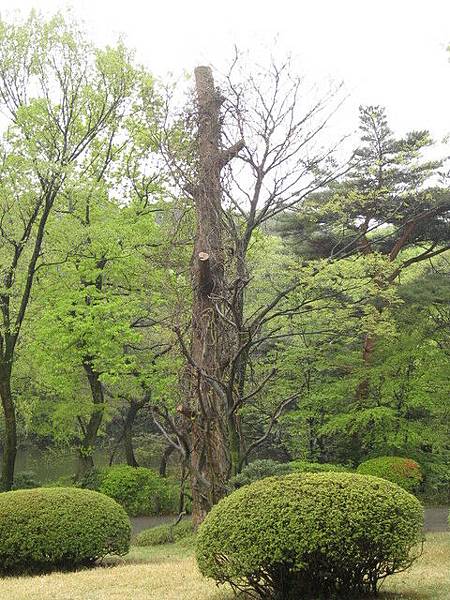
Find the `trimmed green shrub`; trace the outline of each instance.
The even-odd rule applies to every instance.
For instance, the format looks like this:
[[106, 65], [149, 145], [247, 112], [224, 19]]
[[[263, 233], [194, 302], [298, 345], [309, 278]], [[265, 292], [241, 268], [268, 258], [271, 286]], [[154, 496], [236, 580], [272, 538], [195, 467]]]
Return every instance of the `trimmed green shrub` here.
[[252, 462], [243, 468], [241, 473], [231, 478], [228, 483], [229, 490], [234, 490], [266, 477], [273, 476], [278, 476], [287, 474], [293, 471], [293, 470], [288, 463], [282, 463], [269, 459], [259, 459]]
[[32, 472], [23, 472], [15, 474], [14, 481], [12, 488], [13, 490], [26, 489], [30, 489], [40, 487], [41, 484], [36, 480], [36, 475]]
[[316, 473], [333, 472], [347, 472], [350, 470], [344, 466], [328, 463], [318, 463], [299, 460], [288, 462], [292, 472]]
[[220, 583], [228, 582], [234, 589], [252, 593], [264, 598], [286, 599], [305, 597], [333, 597], [336, 593], [347, 598], [354, 593], [374, 592], [380, 579], [408, 567], [419, 554], [417, 547], [422, 540], [423, 508], [416, 498], [393, 483], [378, 478], [350, 473], [302, 474], [296, 473], [287, 476], [268, 478], [243, 487], [221, 500], [206, 517], [197, 534], [196, 557], [201, 573]]
[[[181, 486], [179, 480], [170, 477], [161, 478], [166, 482], [166, 491], [162, 499], [161, 512], [163, 514], [178, 514], [180, 511], [180, 502]], [[192, 504], [188, 486], [185, 486], [185, 491], [183, 511], [189, 514], [192, 509]]]
[[243, 468], [241, 473], [231, 478], [228, 483], [229, 490], [232, 491], [239, 488], [261, 479], [272, 476], [281, 476], [296, 472], [309, 472], [313, 473], [328, 472], [340, 472], [349, 471], [344, 466], [324, 463], [318, 463], [298, 460], [287, 463], [282, 463], [269, 459], [258, 459]]
[[134, 540], [134, 545], [139, 546], [152, 546], [166, 544], [176, 542], [193, 534], [194, 532], [194, 528], [191, 520], [184, 520], [176, 525], [165, 524], [160, 526], [149, 528], [139, 533]]
[[147, 516], [172, 513], [177, 511], [177, 495], [173, 483], [159, 476], [155, 471], [142, 467], [135, 468], [127, 465], [118, 465], [105, 470], [99, 487], [99, 491], [115, 500], [124, 507], [128, 514], [132, 516]]
[[450, 463], [437, 460], [433, 461], [429, 460], [420, 463], [423, 469], [424, 475], [424, 480], [420, 490], [420, 497], [424, 499], [425, 504], [450, 504]]
[[423, 475], [420, 465], [412, 459], [390, 456], [385, 456], [368, 460], [360, 464], [356, 471], [361, 474], [377, 476], [395, 483], [409, 492], [416, 492], [418, 489], [423, 479]]
[[74, 480], [73, 475], [63, 475], [51, 481], [45, 482], [39, 487], [46, 487], [50, 488], [61, 487], [67, 488], [68, 487], [74, 487]]
[[98, 491], [101, 485], [102, 480], [105, 474], [105, 470], [99, 469], [94, 467], [86, 472], [80, 479], [76, 482], [78, 486], [84, 489], [90, 489], [96, 491]]
[[131, 528], [128, 517], [122, 507], [113, 500], [97, 492], [75, 488], [37, 488], [33, 489], [0, 493], [0, 567], [3, 572], [37, 571], [58, 568], [72, 568], [90, 563], [109, 554], [125, 555], [129, 548]]

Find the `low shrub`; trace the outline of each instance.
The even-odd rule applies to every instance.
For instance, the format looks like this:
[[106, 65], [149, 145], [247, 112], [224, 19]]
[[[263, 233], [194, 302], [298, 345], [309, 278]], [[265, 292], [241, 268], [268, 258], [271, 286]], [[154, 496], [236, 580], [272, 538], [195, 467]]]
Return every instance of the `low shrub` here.
[[75, 488], [37, 488], [0, 493], [0, 567], [3, 572], [16, 572], [45, 570], [57, 568], [72, 568], [90, 563], [109, 554], [125, 555], [129, 548], [131, 527], [128, 517], [122, 507], [113, 500], [97, 492]]
[[419, 554], [418, 547], [422, 539], [423, 507], [416, 498], [393, 483], [378, 478], [350, 473], [296, 474], [267, 478], [237, 490], [223, 499], [210, 511], [197, 533], [196, 556], [201, 573], [220, 583], [229, 583], [234, 588], [260, 597], [277, 599], [333, 597], [337, 594], [347, 598], [354, 593], [375, 592], [380, 579], [408, 567]]
[[299, 460], [293, 461], [286, 463], [282, 463], [269, 459], [258, 459], [243, 468], [242, 472], [229, 480], [228, 485], [230, 491], [238, 489], [255, 481], [272, 476], [281, 476], [296, 472], [309, 472], [313, 473], [328, 472], [341, 472], [349, 470], [341, 465], [311, 462]]
[[420, 463], [423, 468], [424, 474], [424, 481], [420, 491], [420, 496], [423, 500], [425, 504], [450, 504], [450, 463], [441, 461], [425, 461]]
[[423, 475], [420, 465], [412, 459], [390, 456], [385, 456], [368, 460], [360, 464], [357, 469], [357, 473], [376, 476], [390, 481], [398, 485], [409, 492], [417, 492], [423, 479]]
[[63, 475], [59, 477], [50, 481], [43, 482], [41, 487], [46, 487], [50, 488], [61, 487], [67, 488], [68, 487], [74, 487], [74, 480], [73, 475]]
[[288, 463], [282, 463], [269, 459], [258, 459], [249, 464], [242, 469], [241, 473], [231, 478], [228, 483], [228, 486], [231, 491], [239, 488], [266, 477], [273, 476], [278, 476], [287, 474], [293, 471], [293, 470]]
[[[166, 491], [162, 499], [161, 510], [162, 514], [178, 514], [180, 511], [180, 500], [181, 488], [179, 480], [171, 477], [162, 478], [166, 485]], [[190, 513], [192, 509], [192, 504], [188, 486], [185, 486], [184, 502], [182, 509], [185, 513]]]
[[173, 543], [192, 535], [195, 531], [191, 520], [184, 520], [176, 525], [165, 524], [160, 526], [149, 528], [139, 533], [134, 540], [134, 545], [139, 546], [152, 546]]
[[115, 500], [124, 507], [128, 514], [132, 516], [148, 516], [162, 514], [169, 514], [176, 512], [178, 497], [173, 483], [159, 476], [155, 471], [142, 467], [135, 468], [127, 465], [117, 465], [105, 470], [99, 487], [99, 491]]
[[342, 465], [338, 465], [329, 463], [320, 463], [298, 460], [289, 462], [288, 464], [293, 472], [315, 473], [336, 472], [347, 472], [350, 470]]
[[90, 489], [96, 491], [98, 491], [101, 485], [103, 478], [105, 474], [105, 470], [99, 469], [94, 467], [82, 475], [76, 482], [78, 486], [84, 489]]
[[14, 481], [12, 488], [12, 490], [26, 489], [30, 489], [40, 487], [41, 484], [37, 481], [35, 474], [32, 472], [23, 472], [15, 474]]

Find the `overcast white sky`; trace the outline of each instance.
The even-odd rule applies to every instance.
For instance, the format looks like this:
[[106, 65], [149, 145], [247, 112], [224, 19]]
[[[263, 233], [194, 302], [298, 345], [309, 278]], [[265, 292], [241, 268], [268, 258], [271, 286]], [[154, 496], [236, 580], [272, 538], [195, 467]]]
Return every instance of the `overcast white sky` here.
[[352, 98], [341, 116], [352, 130], [356, 122], [356, 107], [360, 104], [381, 104], [387, 107], [391, 127], [400, 134], [410, 129], [429, 128], [437, 141], [450, 132], [450, 66], [445, 48], [450, 42], [450, 0], [373, 0], [226, 0], [219, 2], [212, 0], [54, 0], [0, 0], [0, 14], [4, 18], [17, 9], [26, 14], [33, 7], [50, 14], [70, 6], [74, 14], [83, 21], [90, 35], [98, 45], [113, 42], [119, 34], [123, 35], [128, 46], [136, 48], [138, 60], [159, 76], [170, 70], [177, 73], [201, 63], [210, 63], [223, 68], [230, 58], [234, 44], [250, 49], [252, 58], [261, 62], [261, 46], [272, 47], [277, 35], [277, 47], [298, 56], [302, 72], [318, 82], [324, 79], [343, 80]]

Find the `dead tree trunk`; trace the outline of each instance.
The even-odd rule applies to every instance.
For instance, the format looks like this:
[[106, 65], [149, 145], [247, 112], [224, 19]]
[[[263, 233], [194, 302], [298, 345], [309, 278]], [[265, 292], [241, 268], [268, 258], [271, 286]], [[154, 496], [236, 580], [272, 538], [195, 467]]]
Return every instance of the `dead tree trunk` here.
[[230, 451], [226, 396], [220, 389], [220, 382], [227, 363], [227, 329], [218, 309], [225, 294], [225, 267], [223, 241], [221, 170], [243, 147], [243, 141], [226, 150], [221, 148], [221, 132], [220, 107], [222, 100], [215, 87], [211, 68], [202, 66], [195, 69], [196, 88], [198, 107], [198, 163], [197, 180], [193, 190], [196, 216], [196, 232], [191, 270], [193, 290], [192, 331], [190, 354], [189, 423], [191, 434], [190, 468], [193, 503], [193, 521], [197, 524], [202, 521], [209, 510], [225, 493], [227, 480], [230, 474]]

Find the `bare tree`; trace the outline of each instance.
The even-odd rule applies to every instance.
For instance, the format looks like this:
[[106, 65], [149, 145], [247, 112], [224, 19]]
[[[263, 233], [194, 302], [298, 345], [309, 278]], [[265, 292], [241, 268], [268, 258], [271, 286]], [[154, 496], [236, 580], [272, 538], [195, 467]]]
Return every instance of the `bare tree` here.
[[224, 495], [226, 482], [229, 476], [229, 452], [227, 418], [227, 409], [223, 395], [214, 383], [222, 380], [226, 363], [228, 339], [227, 328], [216, 307], [217, 299], [225, 296], [225, 259], [223, 245], [223, 232], [221, 171], [243, 146], [243, 141], [223, 150], [221, 146], [221, 131], [220, 108], [222, 100], [215, 87], [211, 69], [207, 67], [198, 67], [195, 71], [198, 112], [198, 156], [196, 181], [192, 191], [196, 215], [196, 231], [191, 271], [193, 290], [191, 341], [189, 357], [190, 375], [189, 391], [184, 412], [191, 422], [191, 438], [190, 461], [192, 468], [191, 480], [194, 518], [198, 521], [202, 520], [211, 506]]
[[237, 54], [231, 69], [224, 79], [221, 92], [216, 90], [210, 69], [203, 67], [196, 68], [197, 110], [192, 113], [197, 125], [197, 137], [194, 146], [194, 163], [186, 167], [166, 144], [165, 151], [171, 171], [179, 185], [193, 198], [197, 226], [192, 265], [193, 301], [191, 342], [187, 343], [180, 327], [175, 328], [183, 354], [189, 367], [189, 388], [179, 412], [184, 420], [159, 412], [156, 416], [161, 429], [190, 463], [194, 521], [199, 523], [210, 508], [225, 493], [228, 477], [240, 470], [250, 454], [268, 438], [278, 418], [297, 398], [298, 394], [279, 399], [266, 416], [265, 430], [252, 440], [245, 439], [240, 414], [243, 407], [252, 404], [276, 376], [276, 369], [271, 368], [257, 382], [248, 377], [249, 364], [265, 343], [280, 336], [279, 327], [271, 325], [277, 318], [295, 313], [315, 300], [306, 297], [294, 302], [289, 301], [301, 282], [297, 279], [288, 277], [280, 289], [274, 289], [271, 299], [249, 314], [246, 297], [252, 277], [249, 271], [248, 252], [254, 233], [286, 210], [299, 207], [308, 195], [326, 186], [346, 171], [347, 165], [336, 163], [333, 155], [337, 144], [323, 149], [319, 138], [339, 105], [339, 87], [329, 92], [305, 109], [300, 101], [302, 82], [292, 71], [289, 61], [279, 66], [273, 63], [256, 76], [251, 75], [242, 81]]

